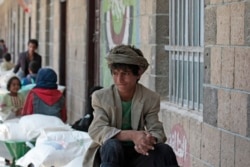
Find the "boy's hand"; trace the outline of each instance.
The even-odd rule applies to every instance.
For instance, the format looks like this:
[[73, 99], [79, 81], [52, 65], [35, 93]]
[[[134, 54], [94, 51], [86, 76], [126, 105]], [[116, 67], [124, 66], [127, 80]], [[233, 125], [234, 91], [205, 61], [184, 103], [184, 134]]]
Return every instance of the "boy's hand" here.
[[153, 150], [154, 150], [154, 144], [156, 144], [156, 140], [155, 139], [149, 132], [141, 131], [137, 131], [135, 135], [135, 139], [134, 142], [135, 146], [135, 150], [139, 153], [145, 155], [149, 155], [148, 151]]

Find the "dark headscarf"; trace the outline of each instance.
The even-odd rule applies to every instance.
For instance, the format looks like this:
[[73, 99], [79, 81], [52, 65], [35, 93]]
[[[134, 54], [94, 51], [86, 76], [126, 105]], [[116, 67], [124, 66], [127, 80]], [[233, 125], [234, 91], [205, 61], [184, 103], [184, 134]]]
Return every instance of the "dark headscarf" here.
[[53, 69], [49, 68], [42, 68], [40, 69], [39, 69], [36, 80], [36, 84], [35, 88], [39, 88], [52, 89], [57, 89], [57, 75]]

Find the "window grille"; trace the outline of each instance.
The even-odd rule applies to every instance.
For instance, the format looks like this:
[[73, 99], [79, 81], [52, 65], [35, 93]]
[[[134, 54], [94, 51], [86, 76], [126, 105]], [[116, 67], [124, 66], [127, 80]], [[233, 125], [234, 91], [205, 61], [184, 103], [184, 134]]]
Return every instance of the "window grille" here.
[[172, 102], [177, 104], [182, 107], [193, 110], [198, 110], [202, 111], [203, 107], [203, 80], [204, 58], [204, 0], [170, 0], [169, 9], [170, 7], [170, 20], [169, 24], [170, 38], [169, 45], [165, 45], [165, 50], [169, 51], [169, 100]]

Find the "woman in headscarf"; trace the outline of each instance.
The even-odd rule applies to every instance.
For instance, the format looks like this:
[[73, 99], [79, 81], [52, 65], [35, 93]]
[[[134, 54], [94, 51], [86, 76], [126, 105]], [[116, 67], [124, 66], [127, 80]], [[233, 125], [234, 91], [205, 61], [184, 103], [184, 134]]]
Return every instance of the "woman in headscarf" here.
[[62, 93], [57, 88], [57, 75], [53, 69], [49, 68], [41, 68], [38, 72], [36, 80], [36, 85], [28, 94], [22, 111], [22, 115], [37, 114], [41, 114], [55, 116], [61, 118], [65, 123], [67, 119], [67, 114], [65, 104], [65, 99]]

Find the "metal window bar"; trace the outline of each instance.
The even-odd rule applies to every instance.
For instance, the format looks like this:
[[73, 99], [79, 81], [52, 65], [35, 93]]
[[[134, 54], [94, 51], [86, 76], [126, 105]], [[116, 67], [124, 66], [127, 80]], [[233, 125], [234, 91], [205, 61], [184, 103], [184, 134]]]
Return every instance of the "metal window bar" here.
[[[179, 47], [180, 45], [179, 35], [180, 29], [180, 25], [179, 27], [180, 23], [180, 0], [177, 0], [177, 20], [176, 18], [177, 22], [176, 20], [177, 39], [176, 43]], [[177, 61], [177, 74], [176, 78], [177, 82], [176, 89], [177, 87], [176, 92], [177, 95], [175, 97], [176, 101], [175, 101], [178, 105], [179, 99], [179, 75], [180, 71], [179, 73], [180, 66], [179, 68], [180, 64], [179, 65], [180, 61], [179, 61]], [[180, 56], [179, 52], [178, 50], [176, 55], [175, 55], [177, 58], [179, 60]]]
[[[190, 21], [191, 25], [190, 23], [191, 28], [190, 29], [190, 33], [191, 37], [190, 38], [190, 42], [191, 46], [194, 46], [194, 40], [193, 35], [194, 37], [193, 31], [194, 27], [194, 23], [193, 21], [194, 15], [193, 0], [191, 0], [189, 6], [191, 12], [190, 16], [191, 15]], [[191, 59], [192, 65], [191, 64], [192, 69], [191, 72], [192, 70], [191, 75], [191, 84], [192, 90], [191, 95], [192, 93], [191, 100], [192, 98], [191, 103], [192, 101], [191, 105], [191, 109], [192, 109], [196, 108], [194, 106], [194, 54], [192, 51], [191, 55]]]
[[182, 106], [185, 106], [190, 109], [194, 109], [198, 110], [202, 109], [202, 105], [200, 99], [201, 90], [200, 84], [203, 84], [200, 77], [202, 74], [200, 63], [203, 63], [203, 51], [204, 53], [203, 42], [204, 38], [203, 31], [203, 14], [204, 10], [203, 8], [204, 4], [203, 0], [169, 0], [170, 11], [170, 17], [169, 21], [170, 33], [170, 46], [165, 46], [165, 50], [169, 50], [169, 70], [170, 68], [169, 76], [170, 80], [169, 85], [169, 99], [173, 102]]
[[[198, 53], [196, 53], [198, 57], [198, 65], [197, 80], [197, 89], [196, 87], [197, 91], [197, 110], [199, 110], [200, 98], [199, 93], [200, 95], [200, 85], [199, 87], [200, 81], [200, 72], [199, 74], [200, 70], [200, 62], [199, 64], [200, 60], [200, 54]], [[199, 3], [200, 5], [200, 1], [197, 1], [196, 7], [195, 7], [197, 10], [198, 16], [197, 14], [198, 18], [197, 21], [198, 29], [200, 29], [200, 16], [199, 18], [200, 14], [200, 10], [199, 10], [200, 8]], [[198, 40], [197, 43], [200, 44], [200, 39], [199, 41], [200, 37], [200, 31], [198, 31], [197, 36], [198, 36], [197, 39]]]
[[[189, 0], [186, 0], [185, 9], [185, 46], [188, 46], [189, 44], [188, 38], [189, 24], [188, 20], [189, 16], [188, 8]], [[190, 77], [189, 62], [190, 53], [188, 51], [187, 53], [187, 70], [186, 68], [187, 74], [187, 88], [189, 88]], [[190, 105], [189, 104], [189, 90], [185, 91], [187, 92], [187, 107], [188, 109]]]
[[[181, 5], [181, 46], [184, 46], [184, 26], [185, 22], [183, 21], [185, 20], [184, 16], [185, 18], [184, 13], [184, 5], [185, 1], [180, 1], [182, 2]], [[181, 89], [181, 99], [183, 99], [184, 95], [183, 96], [184, 92], [184, 53], [183, 51], [181, 52], [182, 58], [182, 65], [181, 69], [182, 71], [181, 84], [182, 82]], [[181, 106], [183, 106], [184, 100], [181, 100]]]

